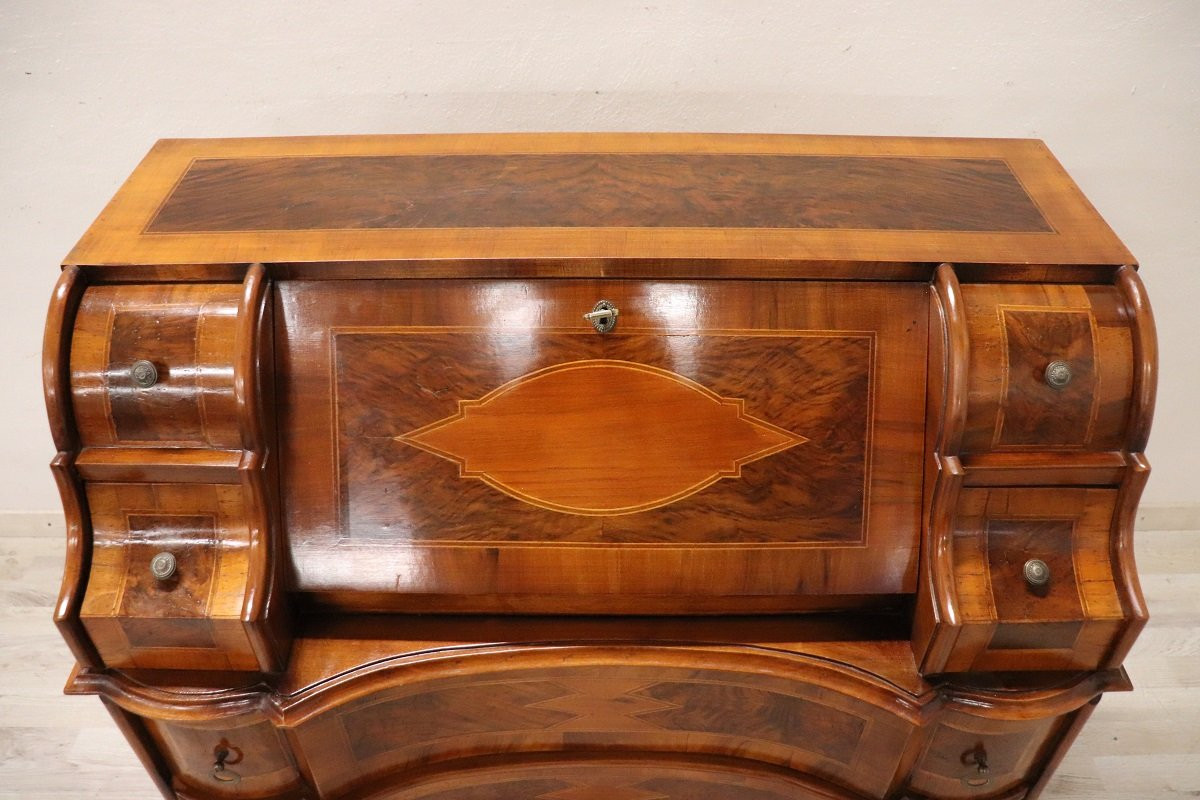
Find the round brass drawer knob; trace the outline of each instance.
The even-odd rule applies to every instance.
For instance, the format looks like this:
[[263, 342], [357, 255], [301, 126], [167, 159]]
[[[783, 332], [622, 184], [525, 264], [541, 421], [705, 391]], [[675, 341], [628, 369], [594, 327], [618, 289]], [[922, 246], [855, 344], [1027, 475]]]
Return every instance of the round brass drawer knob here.
[[1036, 559], [1031, 559], [1024, 563], [1023, 571], [1024, 577], [1027, 583], [1032, 587], [1042, 587], [1049, 583], [1051, 575], [1049, 567], [1044, 560]]
[[1070, 365], [1064, 361], [1053, 361], [1048, 364], [1045, 370], [1044, 377], [1046, 384], [1055, 389], [1061, 389], [1068, 385], [1073, 377]]
[[150, 569], [154, 577], [160, 581], [164, 581], [174, 576], [177, 570], [177, 562], [176, 558], [172, 553], [166, 552], [160, 552], [151, 559], [150, 565]]
[[149, 388], [155, 385], [158, 380], [158, 374], [157, 369], [151, 360], [139, 360], [134, 362], [130, 369], [130, 375], [133, 382], [138, 388]]

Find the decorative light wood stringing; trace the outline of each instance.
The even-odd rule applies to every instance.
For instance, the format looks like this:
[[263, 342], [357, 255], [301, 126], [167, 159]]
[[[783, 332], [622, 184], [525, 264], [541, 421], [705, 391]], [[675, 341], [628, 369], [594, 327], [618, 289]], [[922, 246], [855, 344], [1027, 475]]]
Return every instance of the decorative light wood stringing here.
[[1039, 141], [708, 135], [553, 134], [160, 141], [68, 257], [46, 323], [44, 380], [68, 531], [67, 562], [55, 620], [79, 662], [67, 692], [99, 695], [166, 797], [439, 800], [1023, 799], [1036, 797], [1103, 693], [1131, 688], [1121, 663], [1147, 618], [1132, 559], [1132, 519], [1149, 469], [1143, 454], [1154, 405], [1156, 349], [1153, 319], [1132, 258]]

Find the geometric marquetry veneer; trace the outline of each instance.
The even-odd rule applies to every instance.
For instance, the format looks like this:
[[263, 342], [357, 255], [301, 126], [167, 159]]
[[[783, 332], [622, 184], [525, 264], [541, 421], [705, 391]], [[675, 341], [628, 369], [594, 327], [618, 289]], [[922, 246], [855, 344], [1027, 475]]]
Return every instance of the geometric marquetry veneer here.
[[55, 619], [79, 663], [67, 691], [99, 696], [168, 798], [392, 798], [396, 800], [791, 800], [795, 798], [1034, 798], [1104, 692], [1130, 688], [1121, 664], [1147, 618], [1132, 559], [1132, 522], [1149, 469], [1143, 456], [1155, 399], [1155, 325], [1132, 258], [1039, 141], [658, 134], [523, 134], [160, 141], [68, 257], [46, 323], [44, 380], [68, 531], [67, 565]]

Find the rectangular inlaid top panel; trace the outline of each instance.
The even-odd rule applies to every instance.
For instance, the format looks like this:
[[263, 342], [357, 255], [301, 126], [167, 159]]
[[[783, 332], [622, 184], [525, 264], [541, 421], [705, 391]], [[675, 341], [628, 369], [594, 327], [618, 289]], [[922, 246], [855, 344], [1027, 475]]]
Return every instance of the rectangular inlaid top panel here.
[[195, 160], [147, 228], [147, 233], [388, 228], [579, 227], [828, 228], [832, 229], [1053, 232], [1004, 161], [993, 159], [728, 154], [558, 153], [550, 154], [275, 157]]
[[1040, 141], [1024, 140], [681, 134], [483, 134], [473, 135], [316, 137], [263, 139], [163, 140], [157, 144], [68, 257], [67, 263], [100, 266], [337, 262], [342, 274], [351, 262], [408, 262], [408, 269], [424, 276], [479, 275], [483, 262], [527, 262], [554, 276], [681, 276], [794, 277], [922, 278], [911, 265], [949, 262], [995, 265], [1122, 265], [1133, 259]]

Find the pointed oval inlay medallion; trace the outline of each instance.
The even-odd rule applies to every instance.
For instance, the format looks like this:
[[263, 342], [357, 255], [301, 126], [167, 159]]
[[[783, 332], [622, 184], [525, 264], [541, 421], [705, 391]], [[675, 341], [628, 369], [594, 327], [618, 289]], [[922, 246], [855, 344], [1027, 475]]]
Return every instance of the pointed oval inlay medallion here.
[[743, 465], [806, 442], [805, 438], [746, 414], [742, 399], [722, 397], [682, 375], [630, 361], [586, 360], [552, 366], [512, 380], [476, 400], [459, 400], [456, 414], [395, 438], [458, 464], [460, 477], [476, 478], [524, 502], [562, 512], [587, 515], [617, 515], [656, 508], [692, 495], [720, 479], [739, 477]]

